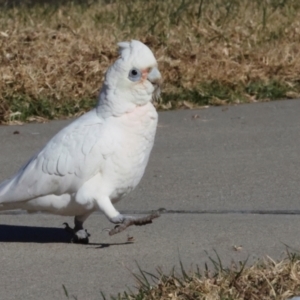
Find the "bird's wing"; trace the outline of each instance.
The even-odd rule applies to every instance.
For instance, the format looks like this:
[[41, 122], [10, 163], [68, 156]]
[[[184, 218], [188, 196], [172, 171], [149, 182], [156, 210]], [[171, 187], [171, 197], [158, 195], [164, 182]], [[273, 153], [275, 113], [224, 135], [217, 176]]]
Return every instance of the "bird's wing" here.
[[[65, 193], [71, 193], [78, 190], [81, 185], [95, 174], [100, 171], [105, 155], [107, 155], [111, 148], [109, 135], [103, 136], [105, 124], [96, 114], [94, 109], [66, 127], [53, 137], [40, 152], [35, 155], [17, 172], [13, 178], [4, 182], [0, 186], [0, 203], [16, 202], [23, 201], [50, 194], [54, 194], [59, 195]], [[105, 144], [105, 147], [101, 146]]]

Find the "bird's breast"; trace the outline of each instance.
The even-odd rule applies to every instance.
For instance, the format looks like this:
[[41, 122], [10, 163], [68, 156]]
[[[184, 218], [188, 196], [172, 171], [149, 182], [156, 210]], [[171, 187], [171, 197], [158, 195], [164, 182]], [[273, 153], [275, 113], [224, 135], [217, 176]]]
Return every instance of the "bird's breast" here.
[[157, 114], [151, 103], [150, 107], [148, 110], [143, 107], [135, 111], [120, 118], [119, 130], [118, 134], [119, 138], [116, 144], [115, 150], [110, 157], [108, 165], [107, 165], [109, 176], [114, 179], [114, 185], [112, 189], [111, 199], [115, 201], [126, 195], [136, 187], [143, 175], [153, 146], [157, 124]]

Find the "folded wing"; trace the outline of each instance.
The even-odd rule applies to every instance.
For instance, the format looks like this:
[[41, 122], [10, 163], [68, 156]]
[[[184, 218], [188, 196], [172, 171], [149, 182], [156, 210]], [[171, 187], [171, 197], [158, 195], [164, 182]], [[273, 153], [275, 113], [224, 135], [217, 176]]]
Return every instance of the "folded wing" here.
[[[31, 158], [11, 179], [4, 182], [0, 185], [0, 203], [6, 203], [24, 201], [32, 199], [37, 197], [51, 194], [60, 195], [66, 193], [75, 193], [83, 183], [100, 171], [104, 160], [104, 156], [110, 151], [110, 142], [108, 137], [103, 137], [103, 131], [104, 125], [102, 120], [98, 118], [94, 109], [63, 129], [50, 140], [43, 149]], [[108, 139], [103, 142], [103, 138]], [[103, 145], [105, 143], [105, 152]]]

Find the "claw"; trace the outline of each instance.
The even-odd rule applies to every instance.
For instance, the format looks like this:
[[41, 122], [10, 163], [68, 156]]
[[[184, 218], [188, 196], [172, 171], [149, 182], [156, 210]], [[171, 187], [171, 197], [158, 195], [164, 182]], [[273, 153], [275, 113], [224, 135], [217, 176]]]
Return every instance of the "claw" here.
[[70, 227], [68, 223], [67, 224], [66, 222], [62, 224], [65, 225], [65, 229], [67, 232], [72, 234], [72, 237], [70, 241], [72, 243], [88, 244], [89, 242], [89, 237], [91, 236], [87, 231], [86, 229], [81, 229], [76, 231], [72, 228]]
[[145, 217], [138, 218], [134, 219], [125, 219], [122, 224], [119, 224], [109, 231], [109, 234], [110, 236], [121, 232], [131, 225], [141, 226], [152, 223], [152, 221], [154, 218], [158, 218], [160, 215], [161, 209], [159, 209], [159, 210], [152, 214]]
[[72, 243], [83, 244], [88, 244], [89, 242], [89, 238], [87, 237], [91, 235], [88, 234], [88, 236], [84, 238], [80, 238], [79, 236], [75, 234], [73, 238], [72, 238], [70, 242]]
[[74, 229], [71, 228], [68, 223], [64, 222], [66, 223], [61, 224], [66, 226], [65, 227], [64, 229], [68, 232], [74, 234]]

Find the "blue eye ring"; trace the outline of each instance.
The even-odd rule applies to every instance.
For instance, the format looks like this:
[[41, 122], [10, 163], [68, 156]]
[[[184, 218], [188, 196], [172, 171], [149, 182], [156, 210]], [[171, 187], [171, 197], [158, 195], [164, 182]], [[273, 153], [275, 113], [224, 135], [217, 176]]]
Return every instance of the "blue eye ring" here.
[[140, 80], [142, 76], [141, 71], [136, 68], [132, 68], [129, 72], [128, 77], [131, 81], [135, 82]]

